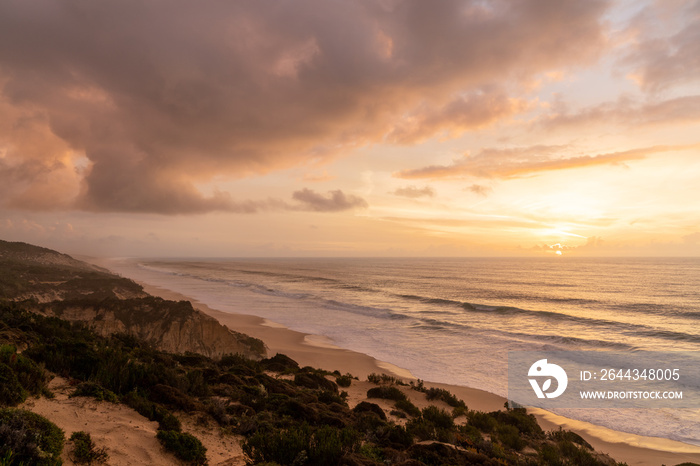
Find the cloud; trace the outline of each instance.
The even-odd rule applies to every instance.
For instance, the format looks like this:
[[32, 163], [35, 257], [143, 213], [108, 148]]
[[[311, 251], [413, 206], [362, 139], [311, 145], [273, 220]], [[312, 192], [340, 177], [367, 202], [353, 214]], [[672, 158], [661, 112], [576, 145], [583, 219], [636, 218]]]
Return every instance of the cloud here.
[[430, 186], [426, 186], [422, 188], [419, 188], [415, 186], [409, 186], [405, 187], [396, 189], [393, 193], [394, 195], [399, 196], [410, 198], [433, 197], [435, 194], [434, 190]]
[[402, 144], [414, 144], [425, 140], [433, 136], [456, 137], [468, 130], [478, 129], [489, 125], [526, 110], [529, 106], [524, 100], [508, 97], [500, 91], [493, 92], [475, 92], [468, 96], [459, 96], [440, 108], [431, 108], [427, 105], [423, 105], [417, 108], [415, 113], [405, 116], [387, 136], [386, 141]]
[[648, 103], [640, 103], [625, 97], [613, 102], [609, 102], [575, 111], [570, 111], [564, 103], [558, 102], [553, 108], [552, 112], [541, 120], [536, 122], [534, 126], [550, 131], [565, 128], [581, 129], [587, 126], [607, 126], [611, 124], [617, 124], [625, 127], [634, 128], [674, 124], [695, 123], [700, 121], [700, 95], [690, 95]]
[[322, 174], [314, 174], [308, 173], [303, 175], [302, 180], [308, 182], [321, 182], [330, 181], [336, 178], [336, 176], [328, 174], [325, 170]]
[[528, 147], [508, 149], [484, 149], [475, 155], [467, 155], [455, 160], [451, 165], [435, 165], [398, 172], [394, 176], [406, 179], [435, 179], [470, 176], [486, 178], [513, 178], [548, 171], [568, 169], [601, 165], [618, 164], [634, 160], [639, 160], [658, 153], [684, 150], [700, 147], [696, 145], [655, 146], [624, 151], [594, 155], [562, 156], [568, 146], [552, 146], [538, 145]]
[[300, 202], [302, 206], [290, 208], [293, 210], [303, 210], [319, 212], [337, 212], [361, 208], [368, 208], [368, 203], [363, 199], [353, 195], [346, 195], [340, 190], [330, 191], [327, 196], [321, 194], [307, 188], [294, 192], [292, 198]]
[[634, 69], [632, 77], [636, 79], [645, 90], [656, 92], [678, 85], [696, 83], [700, 80], [700, 0], [688, 2], [651, 2], [636, 18], [632, 24], [630, 34], [636, 36], [636, 40], [622, 61], [626, 65], [631, 65]]
[[[15, 151], [0, 168], [0, 181], [12, 179], [18, 172], [30, 173], [20, 182], [6, 184], [2, 202], [24, 208], [181, 213], [214, 210], [247, 211], [252, 207], [235, 203], [223, 193], [205, 197], [196, 187], [222, 175], [233, 178], [255, 175], [342, 155], [355, 147], [387, 140], [405, 145], [434, 136], [452, 136], [499, 121], [521, 111], [525, 103], [503, 92], [543, 72], [565, 69], [594, 61], [606, 47], [604, 18], [607, 0], [528, 0], [467, 3], [461, 0], [376, 2], [367, 0], [242, 2], [173, 0], [76, 2], [70, 0], [0, 1], [0, 108], [8, 125], [0, 125], [0, 147]], [[9, 130], [29, 116], [42, 122], [21, 134]], [[31, 140], [46, 140], [43, 151], [32, 150]]]
[[474, 184], [467, 188], [469, 191], [480, 196], [487, 196], [494, 189], [490, 188], [492, 187]]

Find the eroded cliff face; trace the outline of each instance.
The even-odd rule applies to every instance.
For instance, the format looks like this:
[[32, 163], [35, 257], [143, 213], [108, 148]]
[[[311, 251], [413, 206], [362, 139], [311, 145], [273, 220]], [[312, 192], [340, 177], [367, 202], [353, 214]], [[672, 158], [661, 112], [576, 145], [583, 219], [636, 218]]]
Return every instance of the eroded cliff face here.
[[[193, 352], [217, 359], [226, 354], [239, 354], [252, 359], [260, 359], [266, 355], [264, 344], [260, 341], [241, 333], [232, 331], [211, 317], [194, 309], [189, 312], [182, 313], [182, 308], [191, 305], [187, 301], [176, 303], [180, 309], [176, 312], [163, 311], [163, 306], [167, 307], [172, 302], [150, 297], [145, 301], [160, 301], [157, 308], [138, 299], [126, 300], [122, 303], [112, 301], [107, 308], [98, 306], [73, 303], [63, 305], [35, 307], [36, 311], [46, 315], [59, 317], [71, 321], [84, 323], [100, 335], [105, 336], [116, 333], [125, 333], [147, 342], [164, 351], [176, 353]], [[141, 315], [136, 319], [128, 315], [133, 312], [137, 312]], [[116, 305], [119, 309], [112, 309]]]
[[0, 298], [23, 303], [28, 310], [77, 322], [82, 322], [104, 336], [115, 333], [125, 333], [147, 342], [164, 351], [176, 353], [194, 352], [214, 358], [227, 354], [240, 354], [253, 359], [261, 359], [266, 356], [266, 349], [262, 341], [229, 329], [213, 318], [194, 309], [189, 301], [169, 301], [149, 295], [135, 282], [57, 252], [22, 243], [11, 243], [0, 241]]

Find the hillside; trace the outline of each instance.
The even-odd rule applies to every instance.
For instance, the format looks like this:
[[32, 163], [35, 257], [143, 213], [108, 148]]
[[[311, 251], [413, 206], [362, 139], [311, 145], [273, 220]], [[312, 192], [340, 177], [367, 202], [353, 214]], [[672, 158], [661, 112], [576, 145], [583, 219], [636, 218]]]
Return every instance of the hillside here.
[[215, 358], [228, 354], [238, 354], [257, 359], [264, 357], [266, 353], [264, 345], [260, 340], [230, 330], [214, 319], [194, 309], [188, 301], [171, 301], [151, 296], [138, 284], [130, 280], [111, 273], [106, 270], [52, 250], [23, 243], [0, 241], [0, 299], [20, 303], [25, 309], [49, 316], [58, 316], [67, 320], [83, 322], [100, 335], [105, 336], [115, 333], [125, 333], [150, 343], [160, 350], [177, 353], [192, 352]]

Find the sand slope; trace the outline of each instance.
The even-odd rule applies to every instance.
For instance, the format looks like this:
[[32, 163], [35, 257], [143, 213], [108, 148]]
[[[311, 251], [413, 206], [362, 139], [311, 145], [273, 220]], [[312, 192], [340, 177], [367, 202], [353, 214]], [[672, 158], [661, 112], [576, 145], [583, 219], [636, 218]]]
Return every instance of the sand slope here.
[[[20, 407], [44, 416], [65, 431], [66, 441], [73, 432], [84, 431], [90, 434], [97, 447], [104, 447], [109, 455], [108, 464], [119, 465], [177, 465], [182, 463], [162, 448], [155, 436], [158, 424], [147, 419], [125, 405], [106, 402], [99, 402], [91, 398], [81, 397], [68, 398], [73, 389], [64, 378], [56, 377], [49, 384], [49, 389], [55, 394], [55, 398], [29, 398]], [[75, 464], [70, 458], [72, 446], [67, 442], [62, 457], [66, 465]]]

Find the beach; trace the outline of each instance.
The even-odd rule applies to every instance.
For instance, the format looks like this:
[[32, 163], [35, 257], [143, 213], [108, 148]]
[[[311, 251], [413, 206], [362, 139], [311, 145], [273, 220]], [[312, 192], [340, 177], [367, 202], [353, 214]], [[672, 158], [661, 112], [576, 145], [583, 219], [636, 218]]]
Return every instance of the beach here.
[[[389, 362], [381, 361], [367, 355], [335, 346], [325, 338], [291, 330], [281, 325], [257, 316], [219, 311], [189, 297], [161, 286], [157, 287], [141, 281], [140, 283], [148, 293], [172, 300], [189, 300], [198, 310], [215, 318], [231, 329], [242, 332], [263, 340], [268, 348], [270, 356], [280, 353], [290, 356], [302, 366], [307, 365], [333, 371], [349, 372], [363, 380], [370, 373], [385, 373], [409, 380], [415, 378], [410, 372]], [[555, 415], [542, 410], [532, 410], [544, 430], [568, 429], [578, 433], [597, 450], [629, 465], [671, 465], [687, 462], [700, 463], [700, 447], [667, 439], [630, 434]], [[482, 390], [456, 385], [437, 383], [426, 381], [426, 386], [433, 386], [446, 389], [465, 401], [470, 409], [489, 411], [502, 409], [507, 399]], [[116, 271], [123, 272], [118, 266]], [[110, 264], [100, 262], [104, 266]]]

